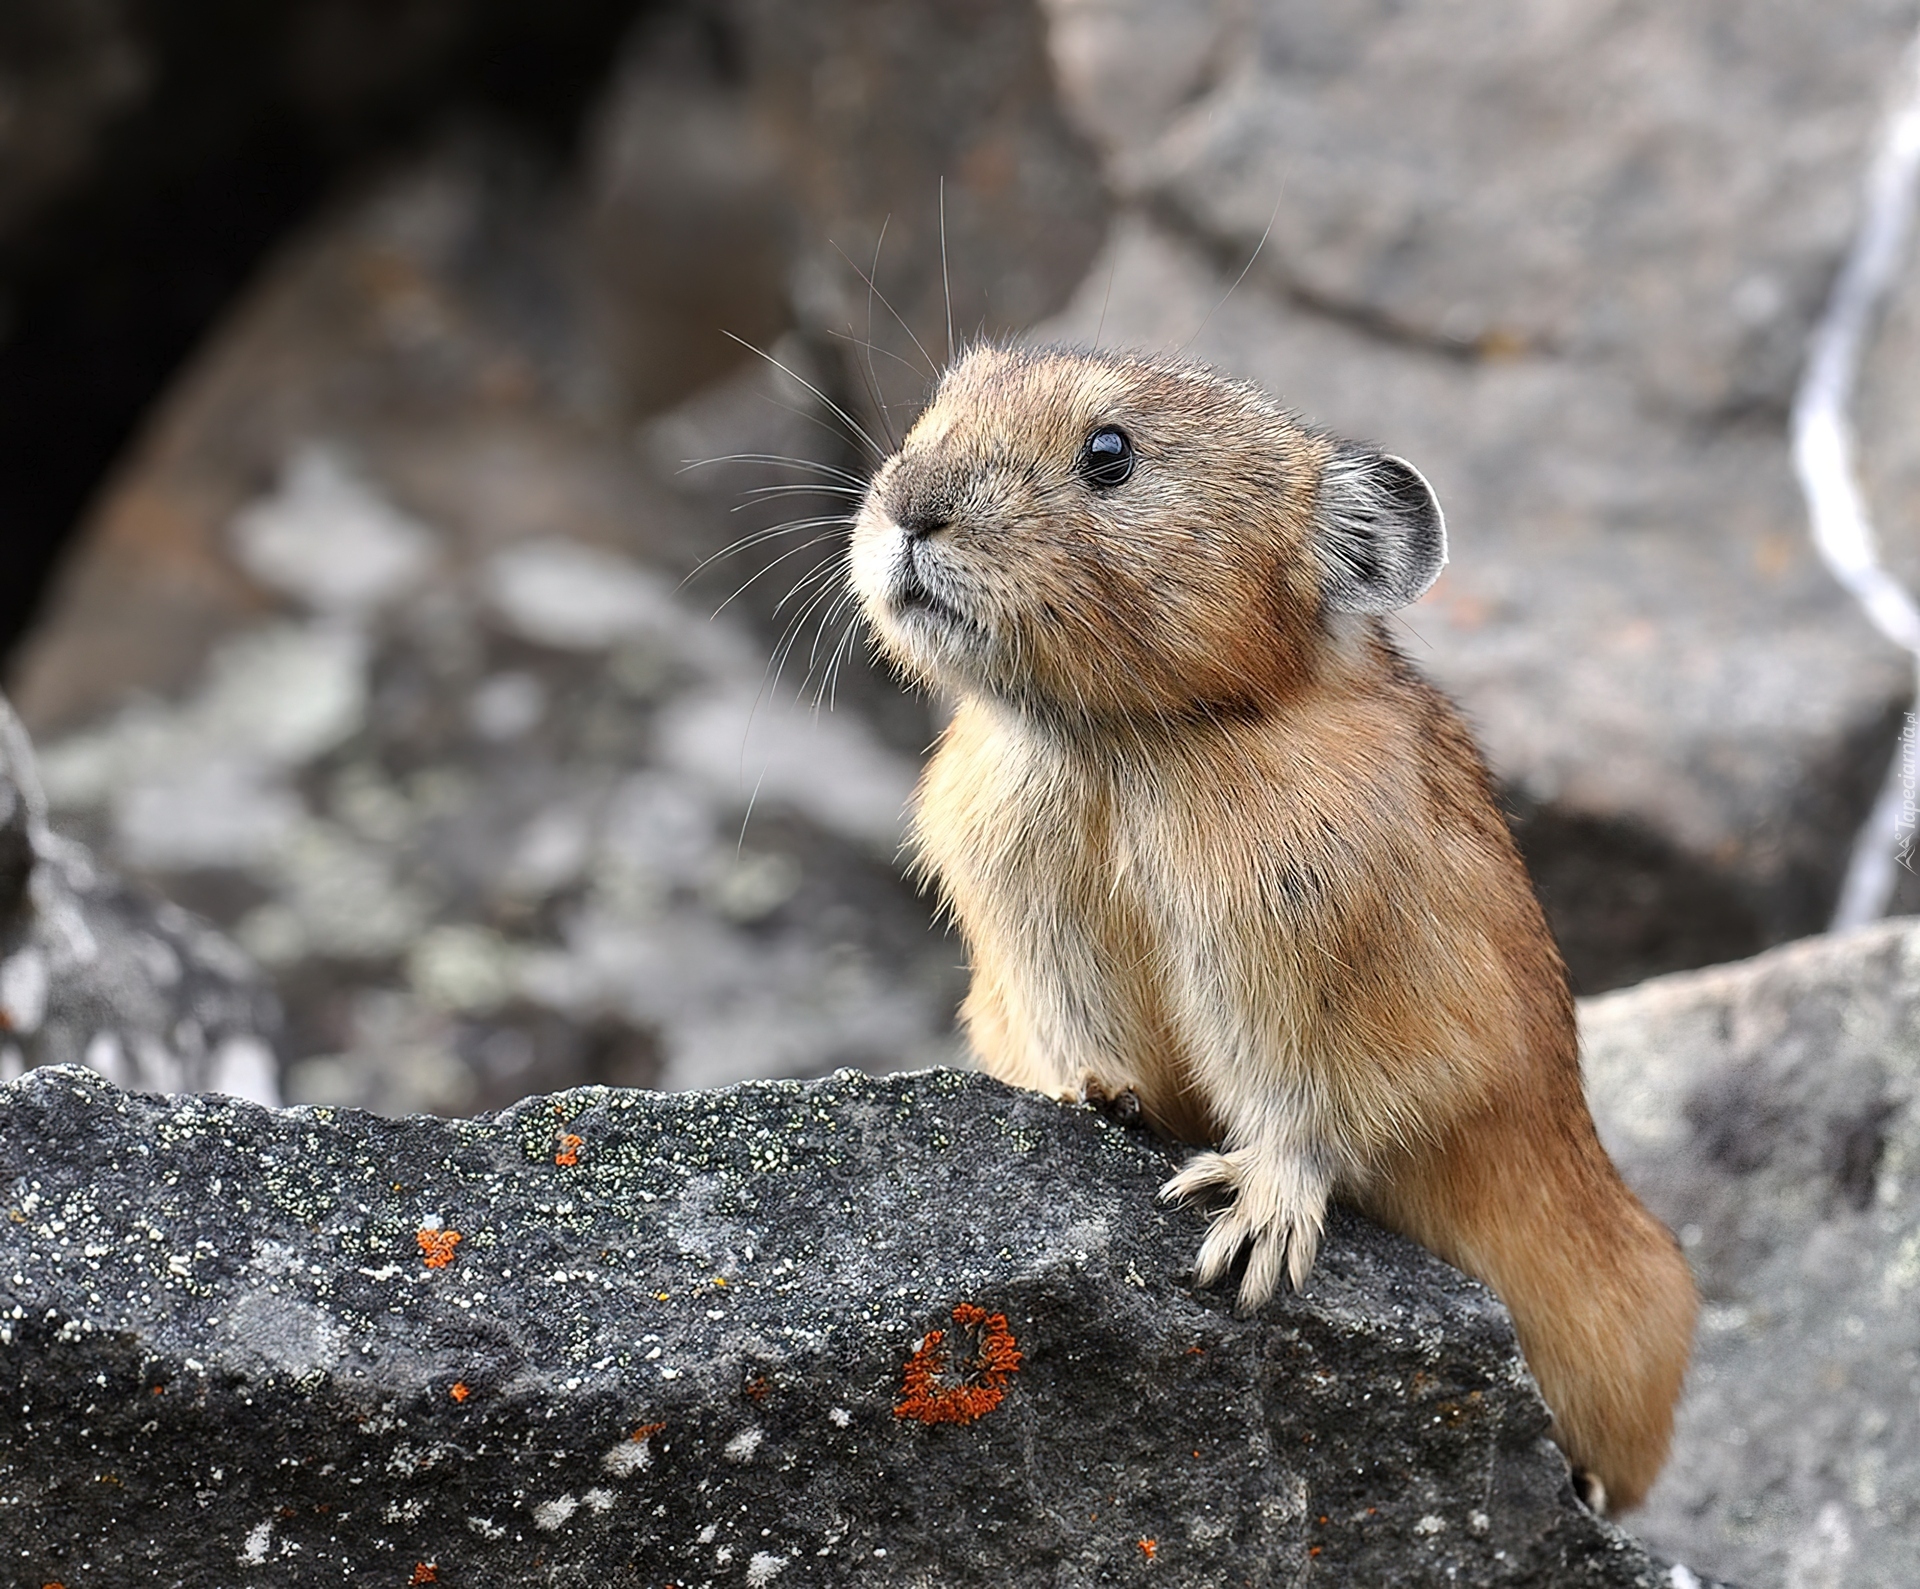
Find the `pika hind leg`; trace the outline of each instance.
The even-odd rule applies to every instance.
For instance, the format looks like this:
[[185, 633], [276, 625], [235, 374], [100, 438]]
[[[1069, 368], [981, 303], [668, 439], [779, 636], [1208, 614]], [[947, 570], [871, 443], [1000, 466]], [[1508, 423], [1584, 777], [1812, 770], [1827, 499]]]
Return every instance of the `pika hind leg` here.
[[1297, 1291], [1312, 1267], [1322, 1234], [1334, 1177], [1309, 1155], [1248, 1148], [1197, 1154], [1160, 1189], [1163, 1200], [1182, 1202], [1211, 1193], [1229, 1192], [1233, 1201], [1215, 1212], [1195, 1262], [1195, 1282], [1208, 1287], [1224, 1275], [1242, 1249], [1251, 1249], [1237, 1298], [1237, 1311], [1246, 1314], [1272, 1298], [1283, 1272]]

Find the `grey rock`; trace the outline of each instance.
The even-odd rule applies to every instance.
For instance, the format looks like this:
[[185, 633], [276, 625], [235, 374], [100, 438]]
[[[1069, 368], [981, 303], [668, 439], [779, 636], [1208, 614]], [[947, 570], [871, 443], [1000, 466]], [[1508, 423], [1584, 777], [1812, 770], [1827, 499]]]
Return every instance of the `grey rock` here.
[[[466, 1123], [120, 1095], [86, 1072], [40, 1071], [0, 1093], [0, 1531], [14, 1579], [127, 1584], [418, 1582], [769, 1584], [1090, 1584], [1148, 1571], [1162, 1582], [1661, 1586], [1689, 1582], [1578, 1504], [1503, 1311], [1487, 1292], [1418, 1249], [1340, 1214], [1306, 1293], [1245, 1322], [1181, 1282], [1201, 1221], [1153, 1202], [1168, 1152], [1090, 1113], [954, 1072], [747, 1085], [715, 1094], [574, 1091]], [[899, 1410], [965, 1405], [973, 1421], [924, 1422]], [[908, 1364], [928, 1365], [916, 1401]]]
[[1777, 950], [1744, 964], [1666, 978], [1582, 1004], [1581, 1016], [1589, 1089], [1604, 1141], [1647, 1204], [1679, 1233], [1700, 1281], [1705, 1305], [1671, 1461], [1634, 1525], [1651, 1544], [1714, 1571], [1755, 1584], [1893, 1586], [1911, 1584], [1920, 1529], [1920, 1006], [1920, 923], [1905, 919]]
[[49, 832], [30, 747], [7, 703], [0, 698], [0, 1081], [42, 1064], [85, 1064], [127, 1087], [159, 1092], [188, 1089], [224, 1092], [266, 1103], [278, 1103], [276, 1051], [280, 1008], [257, 969], [234, 944], [178, 906], [144, 893], [99, 867], [83, 846]]
[[[1063, 97], [1101, 149], [1127, 210], [1068, 313], [1041, 334], [1179, 347], [1260, 381], [1319, 421], [1410, 456], [1436, 482], [1455, 545], [1447, 576], [1405, 619], [1407, 646], [1473, 717], [1522, 818], [1522, 835], [1580, 982], [1590, 989], [1741, 952], [1824, 926], [1852, 837], [1889, 753], [1908, 670], [1818, 566], [1788, 465], [1784, 417], [1806, 337], [1853, 228], [1875, 120], [1913, 26], [1910, 9], [1868, 0], [1812, 11], [1766, 5], [1733, 18], [1708, 3], [1647, 8], [1590, 0], [1516, 18], [1419, 5], [1187, 7], [1169, 0], [1050, 0]], [[1891, 341], [1871, 361], [1862, 434], [1889, 541], [1913, 543], [1914, 365]]]
[[[289, 256], [206, 355], [112, 499], [22, 669], [22, 705], [40, 732], [51, 815], [61, 830], [225, 928], [269, 970], [286, 1005], [289, 1096], [399, 1111], [469, 1111], [570, 1082], [710, 1086], [758, 1065], [792, 1075], [949, 1058], [958, 958], [893, 864], [914, 761], [858, 714], [819, 709], [768, 661], [779, 637], [723, 605], [737, 575], [682, 588], [683, 576], [737, 533], [725, 502], [674, 489], [634, 438], [616, 356], [575, 273], [581, 211], [510, 151], [462, 146], [420, 163], [345, 210]], [[924, 714], [904, 742], [925, 743]]]

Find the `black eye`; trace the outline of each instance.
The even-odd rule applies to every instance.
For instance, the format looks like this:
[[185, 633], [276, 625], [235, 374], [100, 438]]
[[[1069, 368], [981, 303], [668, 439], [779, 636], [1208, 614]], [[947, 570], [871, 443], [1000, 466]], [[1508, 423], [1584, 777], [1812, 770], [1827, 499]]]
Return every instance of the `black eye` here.
[[1125, 433], [1116, 427], [1104, 426], [1091, 433], [1079, 463], [1079, 472], [1090, 485], [1100, 489], [1110, 489], [1125, 483], [1132, 473], [1135, 457], [1133, 446]]

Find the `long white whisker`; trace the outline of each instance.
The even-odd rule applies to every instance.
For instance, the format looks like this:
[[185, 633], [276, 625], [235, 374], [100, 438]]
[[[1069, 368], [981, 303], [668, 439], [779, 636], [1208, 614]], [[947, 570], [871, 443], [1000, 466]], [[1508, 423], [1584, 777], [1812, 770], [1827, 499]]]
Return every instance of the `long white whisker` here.
[[859, 267], [835, 246], [850, 267], [866, 281], [871, 291], [905, 331], [925, 361], [932, 376], [937, 382], [940, 371], [909, 325], [883, 293], [879, 292], [872, 279], [859, 271]]
[[1268, 223], [1246, 264], [1227, 290], [1208, 312], [1200, 324], [1179, 351], [1183, 353], [1197, 340], [1215, 314], [1230, 298], [1252, 269], [1275, 225], [1282, 198], [1278, 196]]
[[684, 461], [676, 473], [685, 473], [695, 469], [723, 463], [749, 463], [786, 466], [810, 470], [835, 477], [853, 486], [864, 488], [867, 478], [852, 471], [819, 461], [796, 456], [766, 453], [740, 453]]
[[[866, 494], [866, 487], [815, 482], [798, 482], [750, 488], [742, 493], [745, 498], [756, 499], [790, 495], [814, 495], [859, 498]], [[731, 508], [729, 512], [739, 512], [752, 503], [744, 503]]]
[[944, 197], [944, 174], [939, 177], [939, 214], [942, 270], [946, 320], [948, 366], [954, 362], [954, 345], [951, 286], [948, 262], [946, 215]]
[[772, 616], [778, 617], [794, 599], [804, 592], [811, 592], [812, 587], [824, 581], [838, 580], [842, 572], [839, 559], [828, 559], [802, 576], [772, 610]]
[[852, 433], [870, 449], [878, 461], [884, 461], [887, 456], [867, 430], [863, 427], [839, 404], [829, 397], [818, 387], [769, 354], [730, 332], [723, 332], [729, 339], [765, 360], [801, 385], [847, 425]]
[[836, 540], [836, 536], [820, 535], [782, 553], [753, 574], [719, 605], [710, 616], [716, 618], [738, 597], [781, 563], [816, 546]]
[[750, 532], [704, 558], [691, 569], [680, 583], [683, 588], [713, 563], [755, 546], [787, 535], [831, 525], [847, 525], [851, 522], [844, 513], [826, 516], [787, 521], [777, 525]]
[[913, 373], [917, 379], [919, 372], [918, 366], [891, 350], [853, 335], [850, 330], [828, 329], [828, 335], [853, 347], [865, 350], [870, 356], [875, 354], [892, 361]]

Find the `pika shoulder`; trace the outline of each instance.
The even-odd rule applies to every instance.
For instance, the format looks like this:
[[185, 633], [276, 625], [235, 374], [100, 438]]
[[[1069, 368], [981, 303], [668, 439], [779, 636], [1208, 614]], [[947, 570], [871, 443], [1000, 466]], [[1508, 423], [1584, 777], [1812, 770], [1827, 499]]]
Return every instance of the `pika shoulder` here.
[[1640, 1501], [1664, 1459], [1697, 1309], [1694, 1284], [1670, 1234], [1627, 1190], [1599, 1142], [1583, 1097], [1568, 979], [1470, 736], [1451, 705], [1396, 652], [1379, 620], [1427, 590], [1445, 561], [1444, 521], [1427, 482], [1409, 465], [1306, 428], [1258, 390], [1183, 361], [988, 346], [953, 364], [903, 445], [874, 475], [853, 529], [852, 578], [882, 648], [901, 669], [958, 702], [916, 797], [916, 848], [968, 943], [973, 975], [962, 1018], [983, 1067], [1006, 1081], [1069, 1096], [1134, 1094], [1159, 1131], [1202, 1148], [1166, 1186], [1168, 1196], [1231, 1193], [1200, 1246], [1196, 1279], [1212, 1284], [1247, 1250], [1239, 1304], [1251, 1309], [1310, 1271], [1329, 1200], [1338, 1195], [1486, 1282], [1506, 1301], [1567, 1453], [1621, 1510]]

